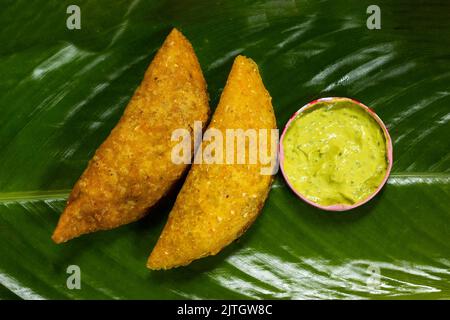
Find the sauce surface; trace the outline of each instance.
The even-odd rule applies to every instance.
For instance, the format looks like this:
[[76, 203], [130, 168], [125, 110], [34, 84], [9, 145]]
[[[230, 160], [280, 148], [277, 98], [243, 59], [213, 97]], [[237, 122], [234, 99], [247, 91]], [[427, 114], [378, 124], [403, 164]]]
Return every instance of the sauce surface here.
[[363, 201], [375, 191], [382, 182], [388, 168], [385, 136], [379, 124], [363, 109], [351, 101], [341, 100], [342, 101], [319, 102], [311, 108], [299, 114], [291, 123], [287, 130], [283, 141], [284, 157], [284, 171], [290, 183], [296, 191], [308, 199], [320, 205], [326, 206], [339, 204], [352, 205]]

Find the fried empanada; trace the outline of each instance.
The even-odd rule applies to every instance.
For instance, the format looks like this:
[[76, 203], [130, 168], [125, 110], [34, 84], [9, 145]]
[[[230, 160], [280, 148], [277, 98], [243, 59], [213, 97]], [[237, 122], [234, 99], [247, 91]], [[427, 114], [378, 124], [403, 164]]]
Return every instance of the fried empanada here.
[[182, 128], [192, 130], [192, 125], [195, 121], [208, 122], [209, 111], [206, 84], [198, 61], [190, 42], [175, 28], [169, 35], [149, 66], [142, 82], [135, 92], [118, 123], [108, 137], [96, 151], [94, 156], [73, 189], [52, 238], [57, 244], [81, 235], [99, 230], [111, 229], [140, 219], [160, 198], [166, 194], [187, 168], [187, 164], [174, 164], [171, 160], [171, 151], [175, 142], [171, 140], [171, 135], [174, 130]]
[[[255, 220], [262, 208], [269, 191], [273, 176], [269, 174], [262, 174], [262, 167], [266, 165], [259, 160], [254, 164], [249, 164], [249, 155], [246, 164], [194, 163], [178, 196], [161, 235], [148, 260], [147, 266], [151, 269], [167, 269], [188, 264], [196, 259], [215, 254], [243, 234]], [[225, 138], [227, 129], [249, 129], [270, 131], [276, 128], [276, 122], [270, 96], [263, 84], [257, 66], [252, 60], [239, 55], [235, 60], [217, 108], [207, 131], [213, 128], [220, 131]], [[204, 140], [197, 153], [195, 158], [213, 142]], [[248, 156], [257, 146], [246, 143], [245, 148]], [[268, 148], [271, 158], [276, 157], [276, 140], [274, 148]], [[223, 153], [229, 151], [223, 144]], [[232, 149], [237, 150], [237, 142]]]

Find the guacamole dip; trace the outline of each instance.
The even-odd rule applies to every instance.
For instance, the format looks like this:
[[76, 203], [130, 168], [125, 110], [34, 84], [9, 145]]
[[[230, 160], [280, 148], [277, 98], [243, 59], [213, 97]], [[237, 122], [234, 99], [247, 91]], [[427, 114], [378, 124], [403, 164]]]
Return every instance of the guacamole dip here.
[[284, 161], [283, 165], [284, 173], [291, 185], [297, 192], [311, 201], [323, 206], [338, 205], [336, 204], [352, 205], [363, 201], [375, 191], [382, 182], [388, 167], [385, 136], [379, 124], [361, 107], [350, 100], [343, 99], [339, 100], [321, 101], [300, 113], [290, 124], [283, 139]]

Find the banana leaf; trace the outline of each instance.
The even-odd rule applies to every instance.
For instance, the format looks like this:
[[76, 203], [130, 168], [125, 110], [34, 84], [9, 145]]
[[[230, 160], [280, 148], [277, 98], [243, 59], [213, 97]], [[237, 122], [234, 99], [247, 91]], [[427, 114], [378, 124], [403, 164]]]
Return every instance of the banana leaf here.
[[[450, 3], [445, 1], [380, 0], [376, 3], [381, 11], [381, 29], [369, 30], [367, 25], [369, 1], [241, 0], [75, 1], [81, 10], [81, 29], [69, 30], [66, 25], [67, 7], [74, 1], [38, 0], [1, 0], [0, 27], [0, 299], [211, 299], [215, 298], [254, 299], [392, 299], [450, 299], [450, 126]], [[279, 129], [296, 110], [313, 99], [328, 96], [347, 96], [361, 101], [375, 110], [388, 126], [394, 145], [394, 164], [391, 176], [381, 194], [364, 206], [348, 212], [332, 213], [318, 210], [300, 201], [289, 189], [279, 173], [262, 213], [246, 234], [219, 254], [171, 271], [153, 272], [145, 269], [145, 262], [163, 227], [177, 192], [164, 199], [141, 221], [110, 231], [87, 235], [63, 245], [55, 245], [50, 238], [71, 188], [84, 169], [95, 150], [115, 125], [159, 46], [172, 27], [178, 27], [192, 42], [204, 71], [213, 110], [218, 101], [234, 57], [238, 54], [249, 56], [258, 63], [265, 83], [272, 96]], [[78, 265], [81, 271], [81, 289], [68, 289], [66, 284], [69, 265]]]

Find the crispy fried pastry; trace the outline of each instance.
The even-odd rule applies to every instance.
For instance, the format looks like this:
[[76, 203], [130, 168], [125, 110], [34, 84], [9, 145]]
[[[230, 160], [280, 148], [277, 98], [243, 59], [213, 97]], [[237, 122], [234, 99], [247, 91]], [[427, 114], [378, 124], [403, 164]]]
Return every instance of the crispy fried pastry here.
[[[255, 220], [263, 206], [272, 182], [272, 176], [261, 174], [262, 163], [258, 160], [256, 164], [240, 164], [194, 163], [178, 196], [161, 235], [148, 260], [147, 266], [151, 269], [167, 269], [188, 264], [196, 259], [215, 254], [243, 234]], [[250, 59], [238, 55], [235, 60], [219, 103], [208, 129], [214, 128], [221, 131], [224, 137], [227, 129], [265, 129], [269, 130], [277, 127], [270, 96], [263, 84], [256, 64]], [[196, 159], [202, 150], [206, 150], [209, 142], [204, 140], [196, 155]], [[245, 146], [247, 153], [251, 146], [248, 142]], [[276, 149], [271, 153], [276, 153]]]
[[171, 141], [171, 134], [175, 129], [184, 128], [190, 130], [194, 121], [207, 122], [209, 111], [206, 84], [199, 64], [191, 44], [180, 32], [174, 29], [169, 35], [149, 66], [142, 82], [135, 92], [118, 123], [97, 151], [73, 189], [52, 238], [57, 243], [64, 242], [81, 235], [99, 230], [111, 229], [140, 219], [160, 198], [166, 194], [187, 168], [187, 164], [174, 164], [171, 160], [171, 151], [175, 142]]

